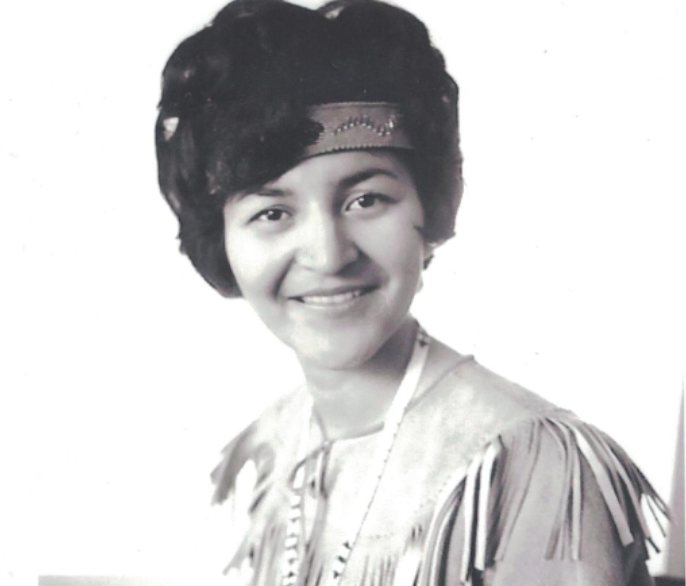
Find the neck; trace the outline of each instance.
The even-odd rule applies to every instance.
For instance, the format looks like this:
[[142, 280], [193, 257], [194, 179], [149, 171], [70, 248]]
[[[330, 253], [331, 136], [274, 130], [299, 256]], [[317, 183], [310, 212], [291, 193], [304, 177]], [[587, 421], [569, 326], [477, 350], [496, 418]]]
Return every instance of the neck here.
[[413, 319], [408, 319], [372, 358], [358, 367], [341, 370], [334, 370], [303, 363], [301, 365], [303, 369], [309, 390], [314, 400], [314, 409], [325, 434], [328, 439], [338, 439], [356, 436], [383, 422], [387, 411], [402, 379], [413, 348], [417, 327]]

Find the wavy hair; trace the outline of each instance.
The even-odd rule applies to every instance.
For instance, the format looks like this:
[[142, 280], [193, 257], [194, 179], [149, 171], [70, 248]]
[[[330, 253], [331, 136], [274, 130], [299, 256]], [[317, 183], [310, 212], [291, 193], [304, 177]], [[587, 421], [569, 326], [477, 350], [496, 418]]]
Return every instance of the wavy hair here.
[[428, 242], [439, 243], [451, 238], [462, 191], [462, 159], [459, 147], [458, 86], [446, 71], [443, 56], [432, 44], [426, 27], [409, 12], [376, 0], [337, 0], [315, 11], [278, 0], [235, 0], [222, 9], [209, 25], [180, 44], [164, 67], [162, 93], [156, 127], [156, 143], [160, 189], [179, 220], [181, 249], [204, 278], [224, 296], [241, 296], [224, 250], [223, 206], [231, 194], [272, 181], [297, 164], [304, 148], [318, 136], [306, 114], [307, 106], [334, 102], [383, 101], [398, 104], [414, 150], [404, 156], [418, 188], [426, 219], [423, 235]]

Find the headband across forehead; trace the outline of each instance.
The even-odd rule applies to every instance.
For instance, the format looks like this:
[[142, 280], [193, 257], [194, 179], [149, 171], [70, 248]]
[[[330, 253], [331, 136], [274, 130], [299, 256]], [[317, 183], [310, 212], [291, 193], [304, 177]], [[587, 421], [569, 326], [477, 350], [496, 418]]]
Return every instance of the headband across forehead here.
[[[301, 155], [303, 159], [319, 155], [341, 151], [377, 149], [382, 148], [412, 150], [413, 146], [404, 129], [402, 115], [397, 105], [386, 102], [343, 102], [315, 105], [307, 108], [307, 115], [309, 119], [321, 125], [321, 129], [315, 142], [306, 147]], [[179, 117], [173, 116], [162, 120], [163, 139], [168, 142], [175, 134], [179, 124]]]
[[397, 105], [385, 102], [343, 102], [317, 105], [309, 107], [307, 111], [308, 117], [322, 126], [319, 136], [315, 142], [304, 149], [303, 158], [341, 151], [386, 148], [412, 150], [412, 145], [404, 129], [402, 115]]

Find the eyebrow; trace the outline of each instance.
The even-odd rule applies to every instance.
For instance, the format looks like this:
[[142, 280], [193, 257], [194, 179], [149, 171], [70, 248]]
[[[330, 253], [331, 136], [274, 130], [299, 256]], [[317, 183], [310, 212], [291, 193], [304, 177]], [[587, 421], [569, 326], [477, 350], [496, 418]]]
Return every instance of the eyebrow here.
[[290, 191], [271, 188], [266, 187], [263, 187], [252, 190], [246, 190], [238, 194], [236, 200], [239, 201], [249, 196], [272, 197], [282, 197], [290, 194]]
[[339, 183], [339, 189], [347, 189], [374, 177], [379, 175], [389, 177], [393, 179], [399, 179], [396, 173], [384, 168], [369, 168], [344, 178]]
[[[397, 180], [399, 179], [398, 175], [392, 171], [387, 169], [374, 167], [360, 171], [348, 176], [344, 177], [338, 182], [337, 190], [345, 190], [370, 179], [377, 176], [385, 176]], [[264, 186], [254, 190], [244, 192], [238, 196], [238, 200], [242, 199], [247, 196], [252, 195], [262, 197], [283, 197], [291, 194], [290, 190], [285, 190]]]
[[250, 192], [249, 191], [249, 195], [255, 195], [265, 197], [281, 197], [290, 194], [290, 190], [284, 190], [273, 188], [262, 187], [254, 191]]

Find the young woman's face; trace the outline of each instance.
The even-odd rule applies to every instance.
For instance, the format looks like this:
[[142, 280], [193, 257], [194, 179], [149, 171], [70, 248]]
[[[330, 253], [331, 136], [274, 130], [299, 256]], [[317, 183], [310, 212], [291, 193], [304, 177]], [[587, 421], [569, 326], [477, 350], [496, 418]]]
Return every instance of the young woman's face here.
[[230, 199], [224, 207], [225, 242], [228, 259], [242, 294], [272, 332], [295, 351], [301, 361], [323, 367], [341, 369], [362, 365], [376, 354], [408, 318], [409, 307], [417, 290], [425, 257], [429, 251], [417, 228], [423, 227], [424, 215], [419, 196], [409, 171], [400, 159], [388, 152], [354, 151], [319, 156], [306, 160], [257, 191], [238, 195]]

